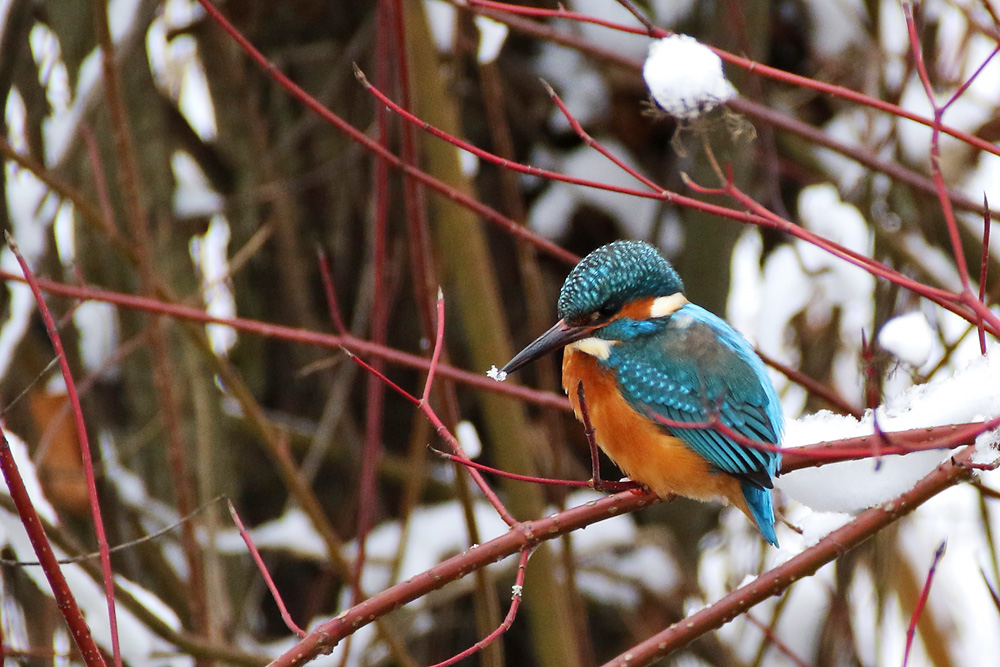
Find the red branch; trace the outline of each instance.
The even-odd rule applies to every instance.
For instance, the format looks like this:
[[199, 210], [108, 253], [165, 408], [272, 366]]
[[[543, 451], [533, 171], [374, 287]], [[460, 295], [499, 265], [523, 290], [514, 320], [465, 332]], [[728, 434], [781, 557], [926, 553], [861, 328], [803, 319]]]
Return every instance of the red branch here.
[[912, 489], [889, 502], [864, 512], [848, 524], [826, 536], [819, 543], [760, 576], [714, 603], [633, 647], [626, 653], [606, 663], [604, 667], [640, 667], [683, 647], [696, 638], [723, 625], [736, 616], [765, 600], [784, 591], [793, 583], [816, 572], [819, 568], [855, 547], [876, 533], [914, 510], [921, 504], [942, 491], [969, 477], [972, 473], [963, 463], [970, 462], [976, 450], [970, 445], [952, 460], [941, 464]]
[[38, 515], [33, 506], [18, 470], [6, 436], [0, 427], [0, 466], [10, 494], [40, 565], [52, 590], [58, 608], [63, 615], [74, 641], [80, 651], [81, 656], [88, 667], [105, 667], [106, 664], [99, 648], [95, 643], [85, 619], [77, 604], [57, 561]]
[[[44, 291], [77, 299], [98, 301], [147, 312], [166, 315], [173, 318], [208, 324], [220, 324], [264, 336], [337, 350], [346, 349], [356, 353], [382, 358], [392, 363], [424, 371], [428, 370], [430, 363], [426, 358], [373, 343], [349, 334], [336, 335], [291, 327], [238, 317], [228, 318], [214, 316], [200, 309], [150, 298], [106, 290], [90, 286], [74, 286], [38, 277], [37, 283]], [[510, 383], [499, 383], [489, 378], [483, 373], [474, 373], [439, 363], [437, 373], [443, 377], [483, 390], [497, 392], [541, 406], [569, 410], [569, 404], [565, 398], [556, 394], [532, 389]], [[23, 276], [0, 270], [0, 279], [27, 282]]]
[[428, 174], [416, 166], [407, 163], [361, 131], [355, 128], [328, 109], [285, 75], [243, 36], [209, 0], [197, 0], [210, 16], [271, 78], [312, 111], [362, 146], [368, 151], [409, 176], [490, 221], [499, 225], [514, 237], [527, 241], [554, 257], [568, 263], [575, 263], [579, 258], [552, 242], [536, 234], [522, 225], [480, 202], [473, 197]]
[[[873, 108], [931, 127], [934, 121], [894, 104], [870, 97], [838, 85], [830, 84], [780, 70], [746, 58], [735, 55], [713, 46], [706, 45], [723, 60], [754, 73], [799, 87], [814, 90]], [[581, 13], [560, 9], [551, 10], [527, 7], [489, 0], [454, 0], [456, 5], [493, 10], [517, 16], [529, 16], [537, 18], [559, 18], [590, 23], [627, 33], [646, 35], [648, 31], [645, 27], [639, 28], [600, 19]], [[942, 131], [978, 149], [1000, 156], [1000, 147], [976, 136], [950, 127], [941, 125]], [[655, 38], [667, 37], [673, 33], [655, 27], [651, 36]]]
[[916, 630], [919, 619], [924, 609], [929, 596], [931, 585], [938, 565], [945, 551], [947, 541], [943, 541], [936, 550], [921, 593], [911, 617], [909, 625], [906, 634], [906, 642], [903, 663], [903, 667], [907, 667]]
[[[773, 595], [779, 594], [796, 581], [812, 574], [821, 567], [910, 512], [938, 493], [973, 474], [967, 465], [974, 453], [974, 447], [968, 447], [951, 460], [940, 465], [912, 489], [890, 502], [862, 513], [855, 520], [827, 536], [817, 544], [713, 604], [638, 645], [608, 664], [620, 667], [645, 665], [727, 622], [737, 615]], [[616, 515], [637, 510], [657, 501], [654, 494], [625, 492], [611, 496], [536, 520], [516, 524], [504, 535], [451, 558], [408, 580], [379, 593], [358, 605], [319, 625], [294, 647], [271, 663], [270, 667], [290, 667], [304, 664], [320, 653], [329, 650], [341, 639], [377, 618], [446, 584], [511, 554]]]
[[527, 563], [532, 549], [524, 548], [521, 552], [515, 583], [512, 588], [512, 601], [507, 614], [500, 626], [484, 638], [468, 649], [432, 667], [449, 667], [479, 652], [502, 636], [512, 626], [522, 599], [522, 593]]
[[278, 590], [250, 536], [231, 501], [227, 499], [227, 503], [230, 514], [238, 530], [267, 586], [279, 610], [281, 617], [289, 629], [301, 638], [307, 634], [295, 623], [287, 609]]
[[11, 235], [6, 233], [6, 241], [16, 258], [35, 299], [57, 358], [66, 387], [68, 399], [72, 408], [86, 480], [89, 500], [100, 556], [105, 594], [107, 601], [111, 639], [116, 662], [120, 663], [117, 620], [114, 599], [114, 580], [111, 568], [109, 546], [106, 536], [98, 497], [88, 434], [75, 384], [56, 325], [36, 279], [20, 252], [17, 244]]

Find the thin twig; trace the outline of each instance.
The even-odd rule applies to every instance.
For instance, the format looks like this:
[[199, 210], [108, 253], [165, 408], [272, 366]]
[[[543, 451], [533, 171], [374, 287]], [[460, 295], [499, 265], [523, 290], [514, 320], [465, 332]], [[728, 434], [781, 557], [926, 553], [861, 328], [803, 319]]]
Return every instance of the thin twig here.
[[[732, 54], [714, 46], [706, 45], [724, 61], [759, 75], [778, 80], [796, 87], [813, 90], [883, 111], [897, 117], [904, 118], [929, 127], [933, 127], [933, 120], [894, 104], [865, 95], [841, 86], [827, 83], [774, 68], [753, 60]], [[646, 35], [646, 29], [629, 26], [589, 15], [560, 8], [555, 10], [516, 5], [490, 0], [461, 0], [454, 3], [462, 8], [467, 7], [474, 11], [485, 9], [517, 16], [528, 16], [538, 18], [558, 18], [595, 24], [625, 33]], [[942, 131], [975, 148], [1000, 156], [1000, 147], [972, 134], [947, 126], [941, 126]], [[652, 37], [659, 39], [673, 33], [656, 27]], [[492, 16], [502, 21], [502, 16]]]
[[[984, 216], [983, 227], [982, 250], [979, 281], [979, 291], [978, 298], [980, 302], [986, 305], [986, 288], [990, 254], [989, 250], [991, 225], [991, 214], [988, 203], [987, 195], [984, 192]], [[986, 355], [986, 345], [985, 330], [983, 319], [980, 318], [977, 325], [981, 354]]]
[[339, 334], [346, 335], [349, 331], [342, 318], [335, 288], [333, 282], [333, 278], [332, 271], [327, 254], [321, 247], [317, 247], [317, 256], [320, 270], [320, 274], [323, 286], [329, 314], [334, 327]]
[[[55, 323], [35, 278], [12, 236], [5, 231], [7, 244], [17, 259], [35, 299], [60, 366], [75, 419], [96, 536], [101, 554], [102, 571], [107, 602], [113, 649], [116, 657], [116, 664], [120, 664], [114, 596], [114, 582], [97, 492], [89, 441], [75, 385]], [[104, 665], [103, 657], [94, 643], [88, 627], [68, 587], [25, 489], [4, 435], [0, 456], [5, 478], [35, 552], [40, 561], [76, 643], [88, 665]]]
[[494, 631], [471, 647], [444, 661], [436, 664], [431, 667], [449, 667], [481, 651], [495, 641], [509, 629], [515, 619], [522, 599], [523, 587], [527, 564], [532, 550], [526, 546], [521, 551], [515, 582], [512, 588], [512, 595], [511, 604], [507, 614], [500, 626]]
[[[523, 475], [498, 469], [458, 455], [452, 454], [430, 447], [430, 451], [447, 460], [468, 467], [512, 480], [545, 485], [575, 488], [597, 488], [592, 480], [569, 480]], [[602, 481], [599, 490], [617, 493], [626, 490], [632, 490], [641, 488], [637, 483], [629, 481], [623, 482]]]
[[591, 461], [592, 474], [590, 484], [596, 489], [604, 489], [600, 471], [599, 447], [596, 438], [596, 433], [590, 418], [589, 411], [586, 403], [584, 386], [581, 380], [576, 387], [578, 403], [580, 411], [580, 417], [584, 425], [584, 432], [588, 442]]
[[287, 609], [280, 594], [261, 557], [253, 542], [252, 538], [240, 518], [232, 502], [226, 499], [229, 512], [237, 528], [268, 588], [279, 610], [280, 615], [288, 628], [299, 637], [303, 637], [307, 634], [295, 623]]
[[938, 565], [945, 551], [947, 542], [943, 540], [936, 550], [921, 593], [911, 617], [909, 625], [906, 634], [906, 643], [902, 667], [907, 667], [914, 637], [916, 632], [916, 627], [928, 599], [932, 582]]

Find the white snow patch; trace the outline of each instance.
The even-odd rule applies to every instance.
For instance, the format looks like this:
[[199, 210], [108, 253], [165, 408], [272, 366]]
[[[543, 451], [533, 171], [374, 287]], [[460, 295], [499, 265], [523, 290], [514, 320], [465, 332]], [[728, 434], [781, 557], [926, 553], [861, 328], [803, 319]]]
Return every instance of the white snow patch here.
[[984, 534], [979, 492], [966, 484], [934, 497], [918, 508], [905, 529], [897, 533], [901, 555], [910, 561], [912, 569], [921, 580], [926, 577], [934, 552], [942, 541], [947, 540], [947, 548], [937, 567], [924, 614], [930, 613], [951, 641], [947, 642], [956, 665], [988, 664], [1000, 651], [1000, 637], [991, 627], [992, 620], [988, 613], [973, 613], [973, 610], [995, 610], [990, 594], [979, 574], [980, 566], [991, 577], [992, 566], [988, 558], [989, 548]]
[[962, 282], [955, 265], [953, 256], [945, 252], [940, 247], [930, 246], [920, 234], [906, 234], [903, 238], [903, 245], [911, 256], [919, 258], [922, 268], [930, 273], [937, 282], [946, 289], [956, 292], [962, 292]]
[[[214, 215], [204, 235], [191, 238], [189, 252], [200, 274], [204, 300], [207, 312], [214, 317], [231, 318], [236, 316], [236, 305], [229, 278], [229, 269], [227, 251], [230, 234], [230, 228], [225, 218], [220, 215]], [[206, 325], [206, 331], [213, 350], [217, 355], [225, 355], [237, 342], [237, 331], [228, 325], [211, 323]]]
[[[620, 515], [588, 526], [586, 530], [573, 532], [571, 540], [573, 553], [578, 563], [577, 580], [582, 591], [594, 599], [628, 608], [635, 608], [643, 591], [666, 596], [682, 582], [680, 567], [659, 544], [645, 543], [632, 515]], [[572, 493], [566, 499], [566, 506], [575, 507], [602, 499], [604, 495], [591, 490], [580, 490]], [[557, 540], [550, 543], [557, 553], [562, 553], [563, 541]]]
[[902, 361], [916, 367], [920, 367], [926, 363], [938, 342], [936, 333], [931, 327], [924, 314], [918, 310], [892, 318], [883, 325], [878, 334], [878, 342], [884, 348]]
[[224, 204], [223, 198], [212, 189], [207, 179], [194, 159], [185, 152], [177, 151], [171, 157], [171, 165], [174, 176], [176, 187], [173, 197], [173, 207], [176, 214], [179, 218], [193, 218], [213, 215], [221, 212]]
[[[645, 53], [648, 40], [647, 35], [618, 31], [595, 23], [566, 21], [559, 27], [578, 34], [587, 42], [618, 54], [623, 57], [635, 60], [642, 58]], [[638, 26], [636, 19], [626, 8], [619, 3], [605, 0], [573, 0], [572, 7], [575, 11], [610, 22], [630, 26]], [[691, 0], [683, 0], [684, 4]]]
[[482, 452], [482, 444], [475, 426], [473, 423], [467, 420], [462, 420], [456, 425], [455, 432], [455, 436], [462, 447], [467, 457], [471, 460], [478, 458]]
[[166, 604], [158, 597], [143, 587], [121, 576], [116, 576], [115, 581], [135, 598], [143, 607], [149, 611], [167, 626], [175, 630], [181, 630], [181, 622], [174, 610]]
[[690, 36], [676, 34], [653, 42], [649, 47], [649, 52], [643, 68], [643, 77], [655, 102], [667, 113], [681, 120], [692, 120], [737, 95], [735, 88], [725, 77], [721, 59], [707, 47]]
[[[37, 470], [28, 452], [25, 442], [16, 434], [5, 428], [4, 433], [17, 468], [30, 500], [36, 512], [44, 521], [54, 525], [59, 525], [58, 515], [45, 496], [37, 474]], [[5, 479], [0, 475], [0, 492], [9, 497], [10, 493]], [[35, 560], [33, 558], [24, 560]]]
[[455, 23], [456, 10], [454, 6], [442, 0], [424, 0], [424, 10], [431, 31], [431, 35], [436, 47], [439, 52], [450, 52], [454, 41]]
[[696, 0], [652, 0], [651, 5], [654, 17], [654, 24], [666, 28], [670, 28], [682, 21], [688, 16], [696, 5]]
[[60, 262], [65, 266], [71, 266], [74, 262], [76, 253], [75, 238], [75, 216], [73, 203], [65, 200], [59, 207], [54, 223], [53, 233]]
[[810, 0], [805, 4], [812, 23], [812, 28], [808, 33], [812, 44], [819, 56], [823, 59], [834, 58], [847, 48], [863, 43], [866, 33], [863, 17], [867, 11], [860, 0]]
[[[901, 456], [883, 456], [879, 467], [870, 459], [831, 464], [799, 470], [779, 477], [775, 484], [782, 492], [809, 507], [821, 511], [856, 512], [889, 500], [909, 489], [948, 455], [945, 450], [929, 450]], [[993, 355], [975, 361], [962, 371], [948, 378], [915, 387], [877, 409], [878, 423], [884, 433], [927, 427], [981, 421], [1000, 414], [1000, 386], [994, 381], [1000, 371], [1000, 361]], [[787, 426], [783, 446], [787, 448], [851, 437], [870, 436], [870, 441], [875, 443], [873, 416], [870, 410], [861, 421], [824, 411], [790, 422]]]
[[479, 31], [479, 45], [477, 53], [477, 59], [480, 64], [488, 64], [493, 62], [498, 56], [506, 40], [509, 31], [508, 27], [504, 24], [484, 16], [475, 16], [475, 23]]
[[[119, 604], [116, 608], [116, 613], [121, 653], [124, 661], [130, 664], [145, 665], [152, 667], [186, 667], [194, 664], [194, 659], [176, 654], [176, 648], [153, 633], [126, 608]], [[61, 569], [74, 596], [97, 643], [109, 654], [111, 650], [110, 631], [107, 603], [102, 584], [91, 579], [78, 564], [62, 564]], [[6, 510], [0, 510], [0, 534], [18, 561], [35, 561], [36, 557], [19, 518]], [[139, 599], [149, 604], [149, 608], [172, 627], [180, 627], [179, 622], [164, 603], [133, 583], [129, 589], [139, 593]], [[28, 576], [43, 594], [51, 596], [51, 591], [41, 567], [25, 567], [22, 571]], [[54, 555], [63, 560], [67, 554], [53, 544]]]
[[665, 597], [670, 595], [681, 581], [681, 572], [675, 561], [661, 547], [650, 544], [623, 544], [619, 550], [607, 549], [604, 553], [586, 554], [581, 556], [578, 551], [577, 582], [580, 590], [591, 599], [607, 604], [614, 604], [623, 609], [636, 609], [641, 602], [643, 593]]
[[[850, 109], [837, 114], [824, 126], [824, 133], [833, 139], [849, 146], [858, 146], [890, 162], [893, 158], [893, 142], [887, 140], [893, 135], [894, 129], [891, 119], [883, 115], [874, 115], [862, 109]], [[824, 166], [829, 177], [834, 180], [841, 191], [848, 192], [854, 190], [863, 179], [871, 174], [864, 165], [842, 154], [817, 145], [814, 149], [817, 158]]]
[[[615, 544], [634, 544], [637, 536], [637, 528], [633, 519], [630, 515], [619, 515], [588, 526], [586, 530], [573, 532], [573, 548], [576, 553], [580, 554], [603, 549]], [[566, 507], [574, 507], [599, 500], [606, 496], [595, 491], [587, 489], [572, 492], [566, 499]], [[560, 549], [559, 542], [555, 541], [553, 549]], [[556, 508], [549, 508], [549, 513], [555, 512]]]
[[456, 147], [462, 176], [468, 178], [475, 178], [478, 174], [480, 165], [478, 156], [468, 151]]
[[[318, 560], [326, 557], [327, 551], [325, 543], [313, 526], [307, 515], [300, 508], [292, 507], [278, 518], [261, 524], [248, 531], [256, 548], [260, 551], [267, 549], [284, 551], [299, 556]], [[244, 541], [236, 527], [218, 532], [216, 545], [221, 553], [249, 555]]]
[[130, 33], [140, 4], [140, 0], [111, 0], [108, 6], [108, 15], [109, 27], [112, 39], [116, 43], [121, 41]]
[[[403, 531], [402, 524], [396, 521], [381, 524], [369, 534], [366, 546], [368, 560], [363, 575], [362, 588], [367, 591], [385, 590], [392, 583], [389, 578], [393, 560], [401, 553], [399, 580], [405, 580], [429, 569], [443, 560], [462, 552], [469, 548], [464, 511], [460, 503], [454, 501], [415, 509], [410, 516], [410, 523], [406, 532], [407, 542], [402, 544]], [[487, 502], [477, 502], [473, 509], [480, 540], [485, 542], [506, 532], [507, 526]], [[352, 542], [347, 549], [348, 554], [356, 551], [356, 545]]]
[[[833, 375], [837, 391], [849, 400], [860, 401], [861, 381], [857, 362], [863, 331], [871, 331], [873, 313], [872, 296], [876, 281], [871, 274], [805, 241], [796, 239], [791, 245], [783, 245], [770, 254], [760, 270], [761, 245], [756, 231], [748, 231], [738, 242], [733, 255], [733, 272], [741, 279], [731, 281], [728, 320], [767, 355], [793, 365], [797, 362], [798, 349], [789, 335], [792, 319], [803, 313], [808, 326], [819, 326], [828, 321], [835, 307], [840, 311], [839, 330], [841, 345], [834, 359]], [[819, 235], [864, 255], [871, 255], [872, 235], [858, 209], [842, 202], [832, 184], [807, 187], [800, 195], [799, 210], [803, 225]], [[787, 414], [797, 414], [806, 395], [783, 377], [773, 376]]]
[[73, 322], [79, 333], [78, 343], [84, 368], [91, 373], [103, 370], [108, 378], [117, 377], [118, 364], [106, 369], [102, 368], [116, 352], [120, 341], [118, 314], [116, 306], [108, 303], [92, 301], [87, 301], [79, 304], [73, 311]]
[[[574, 185], [560, 181], [551, 183], [543, 194], [536, 200], [529, 213], [528, 219], [530, 227], [547, 238], [558, 238], [566, 232], [577, 206], [588, 205], [607, 213], [622, 225], [624, 236], [631, 238], [647, 238], [661, 212], [658, 201], [610, 191]], [[600, 182], [613, 186], [632, 188], [642, 187], [637, 181], [609, 161], [605, 156], [586, 146], [581, 146], [562, 157], [552, 168], [574, 178]], [[608, 151], [629, 166], [635, 166], [627, 150], [614, 140], [601, 140]], [[663, 239], [670, 239], [674, 228], [672, 224], [664, 224]], [[666, 212], [667, 221], [676, 220], [674, 212]]]
[[[546, 41], [542, 46], [536, 61], [536, 66], [539, 76], [550, 84], [557, 92], [569, 112], [581, 125], [585, 127], [606, 116], [609, 110], [610, 92], [601, 72], [596, 69], [593, 63], [578, 52]], [[571, 127], [563, 112], [554, 105], [548, 124], [554, 132], [571, 132]]]

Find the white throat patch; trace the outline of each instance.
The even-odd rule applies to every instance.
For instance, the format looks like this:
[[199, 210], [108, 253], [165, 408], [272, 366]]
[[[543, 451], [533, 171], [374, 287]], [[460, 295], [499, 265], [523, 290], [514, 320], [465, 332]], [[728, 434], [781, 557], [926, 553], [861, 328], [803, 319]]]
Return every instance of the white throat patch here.
[[610, 355], [611, 346], [617, 342], [593, 337], [590, 337], [571, 343], [568, 347], [590, 355], [602, 360], [607, 360]]

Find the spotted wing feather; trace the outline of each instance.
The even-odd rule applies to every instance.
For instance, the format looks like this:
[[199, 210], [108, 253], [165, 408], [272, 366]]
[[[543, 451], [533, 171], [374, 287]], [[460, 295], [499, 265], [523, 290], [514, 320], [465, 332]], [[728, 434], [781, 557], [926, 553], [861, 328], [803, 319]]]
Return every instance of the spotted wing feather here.
[[682, 426], [719, 421], [746, 439], [778, 444], [782, 427], [780, 407], [763, 365], [747, 342], [726, 323], [697, 306], [687, 305], [662, 323], [662, 329], [655, 335], [630, 340], [629, 354], [610, 358], [625, 398], [634, 409], [657, 422], [670, 434], [682, 440], [719, 470], [735, 475], [757, 487], [770, 489], [780, 461], [780, 453], [751, 448], [712, 426]]

